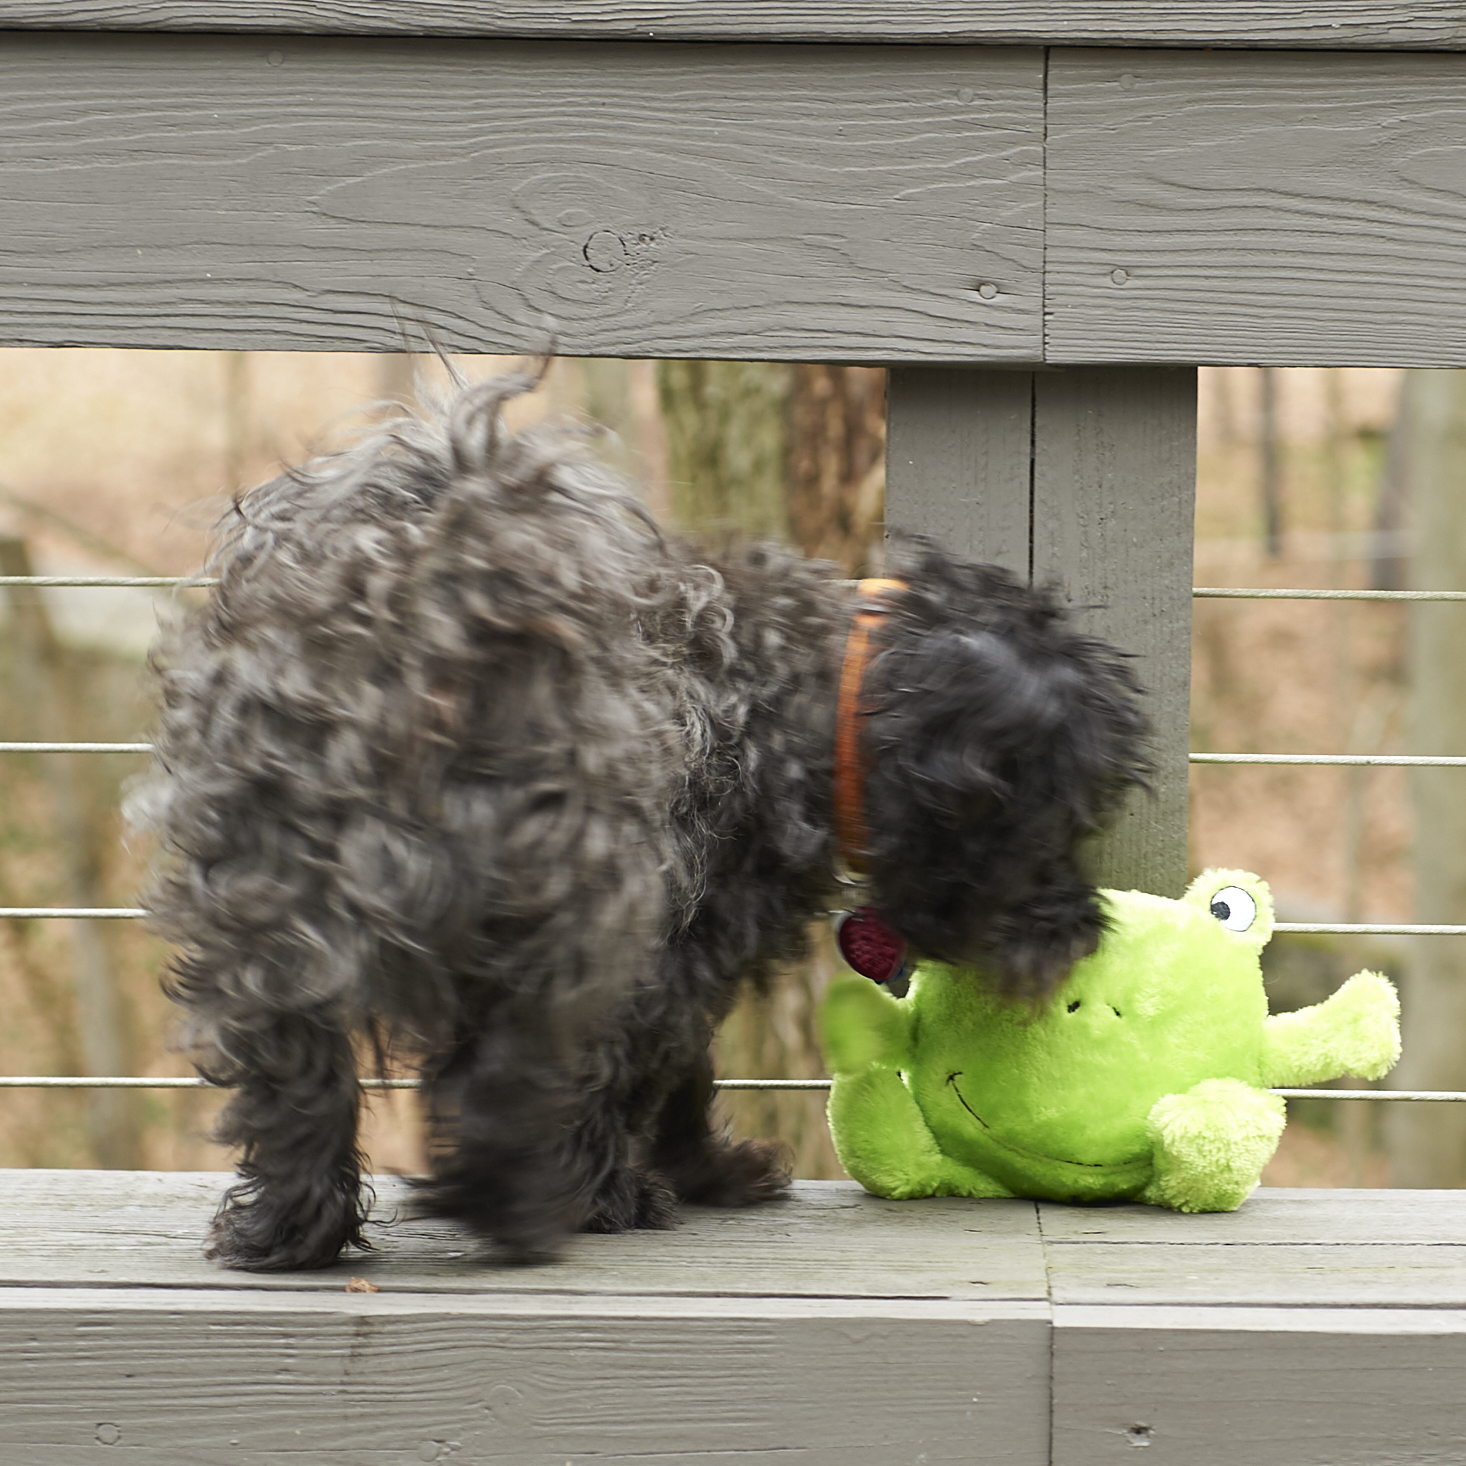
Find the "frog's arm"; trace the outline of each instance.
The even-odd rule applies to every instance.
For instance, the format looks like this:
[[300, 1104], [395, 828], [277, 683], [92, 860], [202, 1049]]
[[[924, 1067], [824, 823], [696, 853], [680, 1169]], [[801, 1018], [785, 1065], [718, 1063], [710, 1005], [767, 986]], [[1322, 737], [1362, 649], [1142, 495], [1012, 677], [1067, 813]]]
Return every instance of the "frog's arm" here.
[[1270, 1086], [1306, 1085], [1348, 1073], [1375, 1080], [1390, 1070], [1400, 1055], [1399, 1002], [1393, 984], [1380, 974], [1367, 971], [1356, 974], [1324, 1002], [1299, 1011], [1271, 1016], [1265, 1022], [1263, 1048], [1263, 1084]]
[[1003, 1196], [1011, 1194], [984, 1176], [942, 1154], [900, 1072], [911, 1051], [911, 1013], [908, 1005], [888, 995], [863, 976], [831, 982], [820, 1010], [821, 1039], [827, 1066], [835, 1077], [829, 1103], [830, 1128], [837, 1154], [848, 1173], [874, 1194], [899, 1198], [936, 1195]]
[[1205, 1080], [1184, 1093], [1163, 1096], [1151, 1109], [1146, 1126], [1153, 1150], [1153, 1175], [1140, 1200], [1186, 1212], [1235, 1211], [1258, 1184], [1263, 1168], [1275, 1151], [1287, 1118], [1283, 1099], [1234, 1079]]
[[994, 1180], [942, 1153], [898, 1070], [880, 1063], [854, 1075], [836, 1075], [829, 1100], [829, 1124], [838, 1157], [848, 1173], [872, 1194], [893, 1198], [953, 1195], [980, 1197], [1006, 1197], [1013, 1194]]

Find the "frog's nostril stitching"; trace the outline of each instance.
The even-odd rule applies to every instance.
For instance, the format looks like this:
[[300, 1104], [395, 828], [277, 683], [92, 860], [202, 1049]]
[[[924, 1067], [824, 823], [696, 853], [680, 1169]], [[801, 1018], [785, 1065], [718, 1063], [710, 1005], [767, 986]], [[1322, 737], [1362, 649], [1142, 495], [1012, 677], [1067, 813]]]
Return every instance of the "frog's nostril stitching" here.
[[1081, 1005], [1081, 1000], [1073, 1000], [1067, 1006], [1067, 1011], [1072, 1013], [1078, 1010]]
[[1117, 1018], [1122, 1018], [1123, 1016], [1120, 1010], [1112, 1005], [1110, 1005], [1112, 1010]]

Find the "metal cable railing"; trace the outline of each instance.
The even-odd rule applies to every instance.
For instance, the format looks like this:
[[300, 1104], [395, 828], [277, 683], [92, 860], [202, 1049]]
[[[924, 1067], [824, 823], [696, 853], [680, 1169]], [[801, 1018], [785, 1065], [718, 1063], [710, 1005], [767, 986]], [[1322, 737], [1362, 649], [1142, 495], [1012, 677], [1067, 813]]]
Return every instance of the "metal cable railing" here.
[[[1440, 767], [1466, 767], [1466, 757], [1452, 756], [1192, 753], [1188, 758], [1192, 764], [1319, 766]], [[154, 746], [147, 742], [118, 742], [0, 741], [0, 753], [50, 753], [149, 754]]]
[[[1466, 767], [1466, 757], [1392, 755], [1216, 754], [1190, 754], [1190, 762], [1199, 765], [1234, 765], [1385, 767]], [[1193, 587], [1197, 599], [1466, 602], [1466, 591], [1353, 590], [1288, 588]], [[83, 1089], [102, 1088], [201, 1089], [216, 1088], [207, 1080], [192, 1078], [49, 1076], [0, 1076], [0, 1088]], [[151, 576], [0, 576], [0, 587], [206, 588], [218, 584], [214, 578]], [[1466, 936], [1466, 925], [1405, 923], [1278, 923], [1272, 929], [1277, 933], [1355, 935]], [[1279, 1089], [1272, 1091], [1286, 1098], [1302, 1098], [1466, 1102], [1466, 1092], [1440, 1091], [1309, 1089]], [[148, 754], [153, 746], [145, 742], [126, 743], [13, 741], [0, 743], [0, 753], [58, 753]], [[0, 919], [139, 919], [147, 915], [145, 908], [0, 907]], [[809, 1091], [829, 1089], [830, 1079], [728, 1079], [715, 1082], [723, 1090]], [[417, 1089], [420, 1082], [413, 1079], [363, 1079], [364, 1089]]]
[[0, 576], [0, 587], [54, 588], [58, 587], [131, 588], [210, 587], [218, 584], [217, 578], [164, 576], [52, 576], [30, 575], [26, 576]]
[[[227, 1088], [198, 1077], [152, 1076], [0, 1076], [0, 1089], [36, 1089], [221, 1090]], [[1374, 1100], [1426, 1102], [1466, 1102], [1466, 1092], [1402, 1090], [1280, 1088], [1269, 1091], [1287, 1099]], [[714, 1081], [714, 1088], [723, 1091], [821, 1092], [830, 1090], [833, 1082], [830, 1078], [800, 1079], [763, 1079], [731, 1078]], [[423, 1086], [419, 1079], [363, 1077], [358, 1082], [363, 1089], [372, 1091], [417, 1090]]]

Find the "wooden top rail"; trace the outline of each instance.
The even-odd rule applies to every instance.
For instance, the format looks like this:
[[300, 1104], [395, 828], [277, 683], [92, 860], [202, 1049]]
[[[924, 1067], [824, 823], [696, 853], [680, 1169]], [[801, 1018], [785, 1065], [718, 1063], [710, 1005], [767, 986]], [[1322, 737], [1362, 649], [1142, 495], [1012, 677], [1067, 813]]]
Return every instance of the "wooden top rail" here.
[[[400, 351], [406, 329], [454, 351], [948, 364], [1238, 363], [1466, 366], [1466, 196], [1460, 188], [1466, 133], [1466, 13], [1457, 5], [1411, 7], [1419, 26], [1437, 16], [1434, 53], [1400, 6], [1335, 7], [1376, 21], [1376, 39], [1411, 37], [1411, 51], [1160, 49], [1027, 45], [688, 45], [570, 40], [559, 6], [7, 4], [0, 56], [0, 344]], [[724, 37], [775, 39], [777, 15], [835, 17], [835, 6], [745, 5], [767, 21]], [[499, 14], [554, 19], [554, 40], [484, 37]], [[921, 18], [960, 10], [918, 4], [886, 9], [887, 39], [919, 39]], [[410, 13], [463, 20], [436, 35], [364, 35]], [[1277, 15], [1283, 8], [1227, 0], [1203, 14]], [[251, 34], [168, 34], [234, 18]], [[1186, 16], [1186, 7], [1113, 5], [1107, 11]], [[1068, 40], [1060, 5], [1029, 10]], [[60, 25], [153, 28], [149, 35], [54, 29]], [[615, 19], [610, 4], [574, 13]]]
[[225, 1175], [42, 1171], [0, 1176], [0, 1457], [10, 1466], [45, 1466], [114, 1444], [155, 1466], [286, 1458], [295, 1466], [385, 1466], [417, 1461], [652, 1461], [667, 1466], [750, 1459], [815, 1466], [1002, 1460], [1012, 1466], [1133, 1466], [1137, 1445], [1187, 1466], [1460, 1460], [1466, 1420], [1466, 1192], [1261, 1190], [1234, 1215], [1184, 1216], [1138, 1206], [1079, 1208], [1019, 1201], [880, 1201], [848, 1182], [798, 1182], [791, 1200], [737, 1212], [686, 1208], [675, 1231], [574, 1238], [559, 1261], [536, 1267], [498, 1265], [454, 1224], [411, 1219], [407, 1186], [381, 1177], [370, 1235], [378, 1249], [321, 1272], [281, 1276], [226, 1273], [203, 1260], [199, 1245]]
[[18, 28], [499, 37], [620, 40], [1033, 44], [1422, 50], [1466, 50], [1466, 16], [1457, 0], [1340, 0], [1303, 6], [1283, 0], [1088, 0], [780, 0], [580, 0], [551, 6], [543, 0], [8, 0], [0, 26]]

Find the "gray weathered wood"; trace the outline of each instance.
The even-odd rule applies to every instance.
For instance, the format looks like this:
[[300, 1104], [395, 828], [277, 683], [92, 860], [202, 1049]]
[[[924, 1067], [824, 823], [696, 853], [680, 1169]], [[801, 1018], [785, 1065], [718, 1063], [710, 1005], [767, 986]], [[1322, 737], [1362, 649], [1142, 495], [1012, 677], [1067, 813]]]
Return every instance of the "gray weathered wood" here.
[[1466, 58], [1443, 55], [1396, 56], [1074, 51], [1054, 51], [1049, 72], [1047, 153], [1046, 354], [1048, 360], [1454, 366], [1466, 361]]
[[1262, 1187], [1235, 1213], [1184, 1215], [1138, 1204], [1089, 1208], [1039, 1203], [1040, 1225], [1045, 1242], [1122, 1243], [1142, 1247], [1159, 1244], [1169, 1248], [1241, 1242], [1257, 1246], [1279, 1243], [1342, 1244], [1466, 1244], [1466, 1191], [1393, 1189], [1334, 1191], [1315, 1188]]
[[1134, 655], [1153, 728], [1151, 790], [1134, 794], [1095, 851], [1097, 877], [1108, 886], [1179, 896], [1186, 880], [1191, 598], [1194, 506], [1196, 381], [1194, 370], [1150, 367], [1083, 367], [1034, 375], [1033, 581], [1057, 587], [1084, 627]]
[[1379, 1466], [1385, 1463], [1456, 1463], [1466, 1456], [1466, 1313], [1435, 1310], [1225, 1308], [1199, 1312], [1182, 1309], [1058, 1307], [1054, 1315], [1052, 1466], [1095, 1466], [1136, 1460], [1136, 1447], [1146, 1448], [1144, 1461], [1185, 1466]]
[[886, 521], [888, 534], [919, 533], [932, 535], [951, 552], [1006, 567], [1027, 580], [1030, 573], [1032, 374], [1024, 371], [990, 371], [955, 368], [903, 368], [888, 373]]
[[1315, 1244], [1302, 1237], [1295, 1243], [1251, 1243], [1177, 1244], [1046, 1243], [1052, 1302], [1120, 1305], [1183, 1304], [1204, 1308], [1243, 1305], [1309, 1307], [1466, 1307], [1466, 1239], [1459, 1244]]
[[366, 1466], [453, 1460], [532, 1466], [584, 1460], [704, 1466], [755, 1459], [776, 1466], [888, 1466], [893, 1461], [968, 1462], [975, 1439], [1013, 1466], [1043, 1466], [1048, 1457], [1048, 1323], [1041, 1305], [806, 1299], [723, 1300], [529, 1297], [425, 1298], [408, 1295], [272, 1294], [29, 1289], [0, 1291], [0, 1455], [9, 1466], [69, 1466], [112, 1444], [152, 1466], [206, 1466], [227, 1461]]
[[1055, 586], [1085, 627], [1135, 655], [1154, 729], [1152, 789], [1133, 798], [1093, 853], [1096, 876], [1103, 884], [1179, 896], [1186, 876], [1192, 540], [1195, 464], [1195, 372], [1165, 367], [1079, 367], [1040, 372], [903, 369], [891, 372], [888, 405], [887, 530], [932, 534], [958, 553], [1007, 565], [1035, 583]]
[[[281, 1278], [225, 1273], [199, 1260], [198, 1235], [226, 1178], [220, 1174], [8, 1172], [0, 1174], [0, 1454], [7, 1466], [69, 1466], [114, 1443], [163, 1466], [213, 1466], [237, 1459], [358, 1466], [456, 1458], [535, 1466], [591, 1458], [672, 1466], [760, 1459], [790, 1465], [984, 1460], [1090, 1466], [1148, 1445], [1157, 1461], [1347, 1466], [1457, 1462], [1464, 1457], [1462, 1371], [1466, 1361], [1466, 1193], [1260, 1191], [1235, 1214], [1193, 1218], [1140, 1207], [1087, 1208], [958, 1200], [884, 1202], [847, 1183], [799, 1183], [789, 1204], [729, 1212], [690, 1210], [675, 1232], [579, 1238], [556, 1265], [506, 1269], [478, 1259], [458, 1228], [438, 1222], [372, 1226], [383, 1251], [322, 1272]], [[400, 1181], [380, 1179], [382, 1212], [397, 1208], [408, 1193]], [[1005, 1297], [980, 1294], [1019, 1260]], [[370, 1277], [379, 1293], [344, 1293], [349, 1276]]]
[[0, 343], [396, 350], [402, 323], [427, 326], [443, 346], [465, 352], [557, 348], [567, 354], [775, 359], [1036, 359], [1040, 351], [1042, 52], [1027, 50], [667, 46], [663, 45], [0, 33]]
[[885, 0], [576, 0], [573, 5], [547, 6], [541, 0], [7, 0], [5, 25], [120, 29], [577, 37], [600, 39], [907, 41], [1443, 49], [1466, 49], [1466, 21], [1457, 0], [1331, 0], [1302, 8], [1274, 0], [1193, 0], [1183, 5], [1157, 0], [994, 0], [913, 0], [900, 6]]
[[339, 1291], [347, 1274], [358, 1274], [396, 1289], [423, 1292], [534, 1292], [742, 1297], [759, 1295], [1041, 1300], [1047, 1289], [1034, 1205], [1020, 1200], [977, 1209], [958, 1199], [894, 1202], [868, 1196], [852, 1183], [799, 1182], [792, 1200], [746, 1211], [688, 1208], [674, 1231], [576, 1237], [565, 1246], [563, 1263], [541, 1270], [492, 1263], [463, 1229], [448, 1221], [412, 1218], [409, 1188], [393, 1177], [376, 1177], [377, 1201], [369, 1231], [378, 1251], [351, 1256], [335, 1269], [303, 1275], [239, 1277], [203, 1261], [200, 1244], [228, 1177], [220, 1173], [142, 1173], [35, 1171], [5, 1173], [0, 1200], [0, 1285], [134, 1285]]

